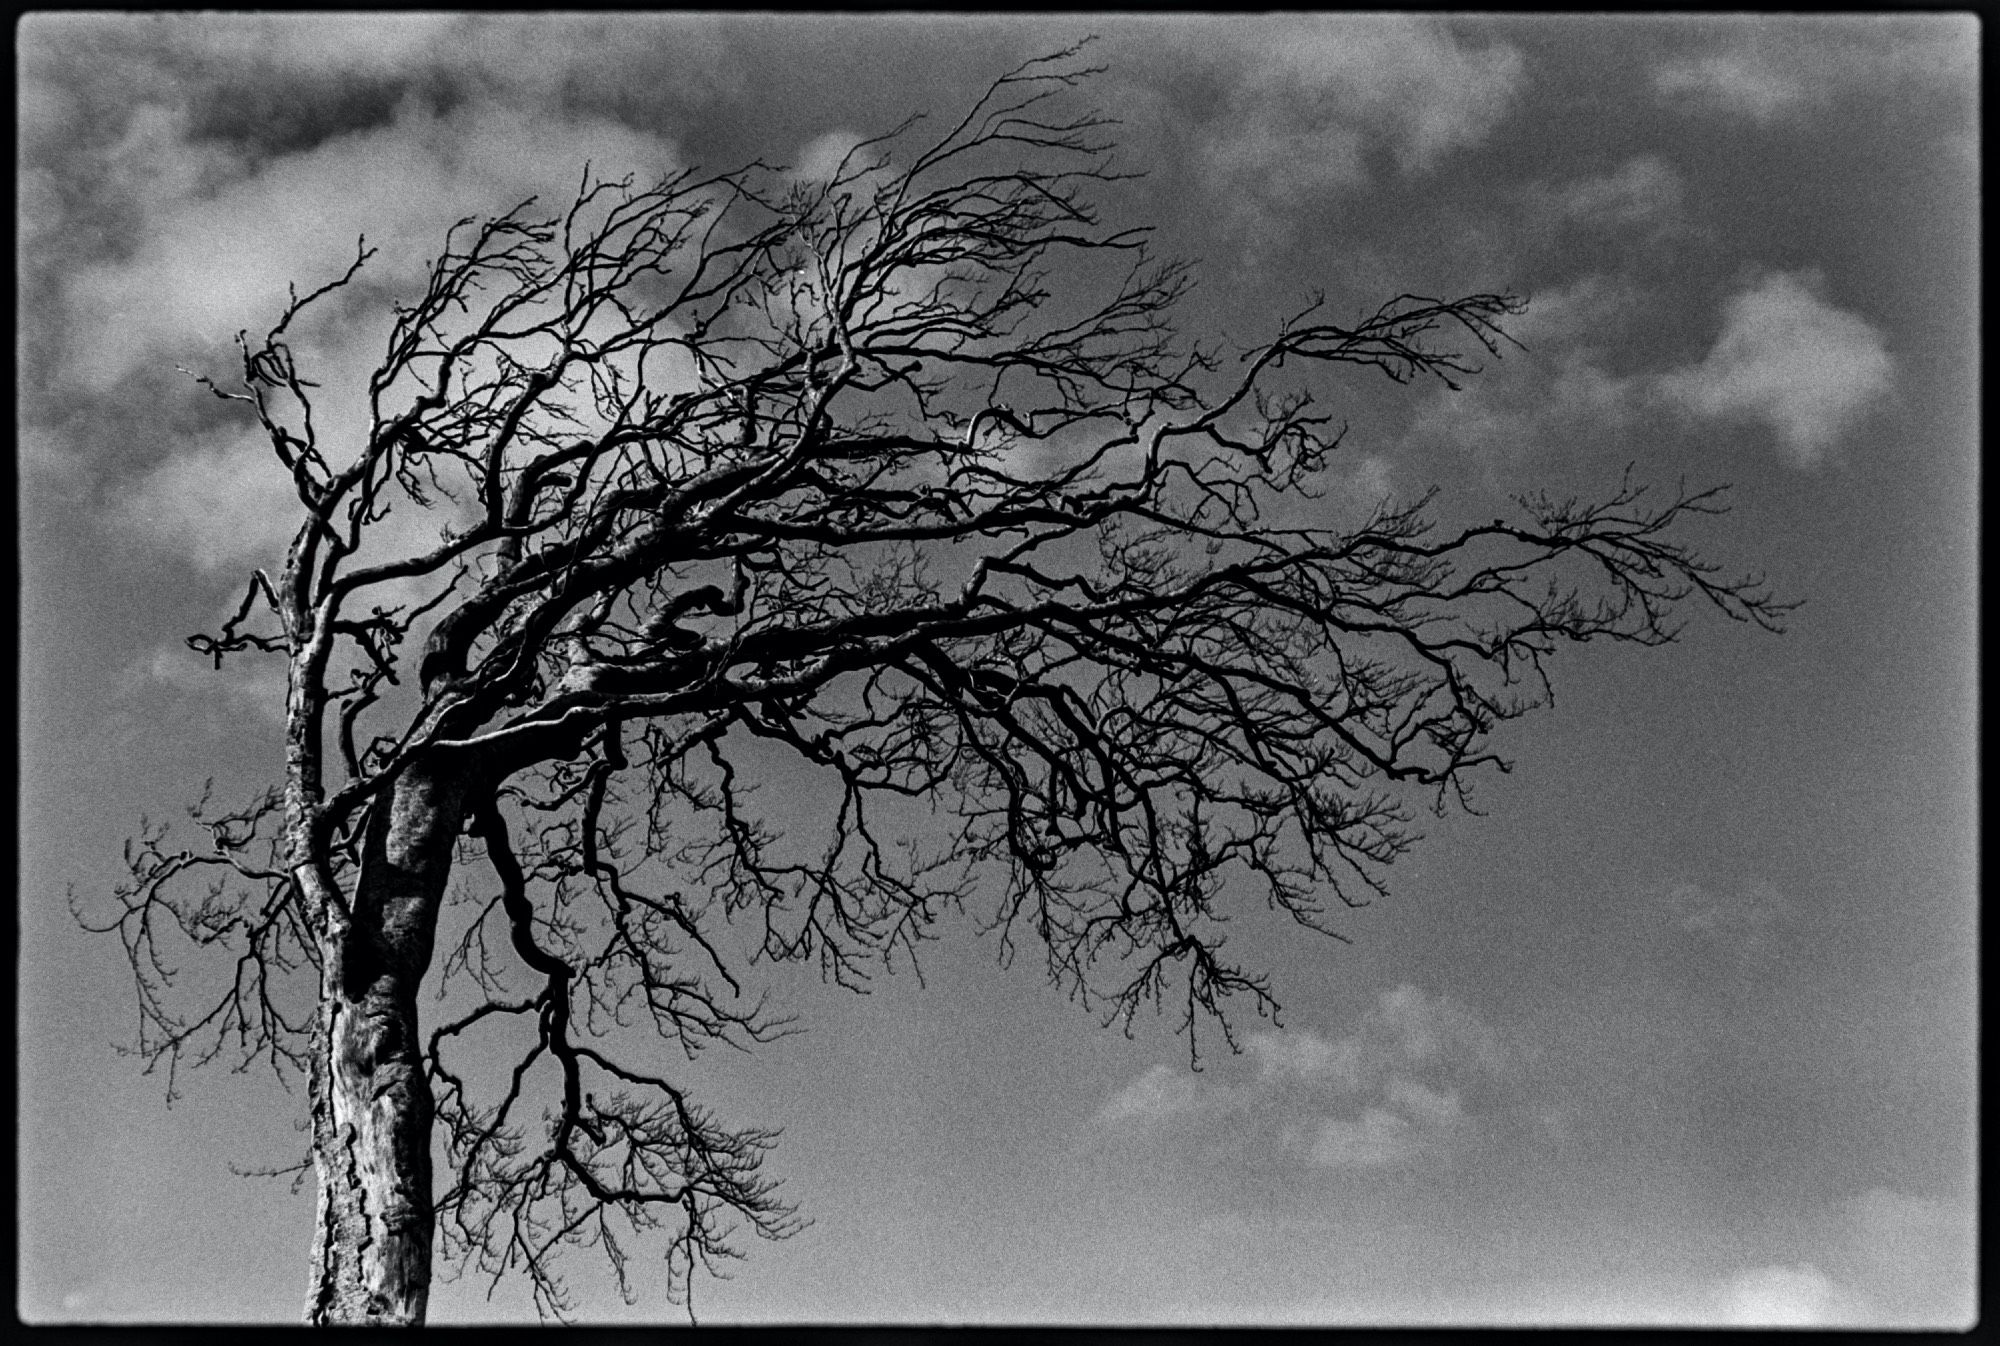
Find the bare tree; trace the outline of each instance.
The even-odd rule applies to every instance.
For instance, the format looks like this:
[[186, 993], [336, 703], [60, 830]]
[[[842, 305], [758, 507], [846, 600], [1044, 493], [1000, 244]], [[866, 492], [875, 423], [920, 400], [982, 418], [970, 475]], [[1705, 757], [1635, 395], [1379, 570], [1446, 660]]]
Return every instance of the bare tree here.
[[[1547, 701], [1546, 656], [1570, 641], [1668, 642], [1685, 598], [1772, 628], [1785, 610], [1753, 579], [1728, 579], [1673, 539], [1677, 523], [1719, 510], [1715, 492], [1520, 500], [1517, 518], [1451, 531], [1430, 521], [1428, 496], [1338, 531], [1308, 521], [1341, 435], [1313, 390], [1338, 365], [1451, 383], [1500, 343], [1511, 297], [1396, 298], [1345, 326], [1313, 304], [1238, 356], [1183, 342], [1172, 323], [1188, 274], [1149, 255], [1147, 231], [1103, 225], [1090, 194], [1117, 179], [1103, 116], [1058, 110], [1086, 70], [1069, 50], [1001, 77], [955, 127], [895, 160], [911, 126], [852, 151], [829, 181], [806, 184], [763, 166], [639, 187], [590, 179], [560, 219], [520, 209], [455, 228], [422, 293], [396, 306], [361, 437], [329, 444], [286, 334], [312, 314], [365, 297], [362, 265], [294, 302], [217, 393], [254, 415], [296, 484], [302, 519], [280, 571], [254, 573], [234, 618], [191, 644], [215, 658], [277, 653], [289, 667], [283, 781], [237, 809], [196, 806], [206, 843], [180, 850], [143, 828], [111, 916], [137, 974], [144, 1054], [169, 1070], [221, 1056], [309, 1078], [310, 1166], [319, 1190], [309, 1321], [420, 1323], [436, 1252], [494, 1277], [524, 1271], [544, 1313], [572, 1308], [551, 1258], [567, 1244], [601, 1247], [629, 1298], [634, 1237], [658, 1230], [672, 1295], [735, 1246], [732, 1229], [781, 1238], [798, 1224], [761, 1165], [773, 1134], [714, 1117], [645, 1043], [750, 1046], [787, 1030], [740, 982], [740, 957], [812, 961], [844, 983], [924, 939], [939, 916], [976, 899], [1004, 947], [1034, 947], [1056, 983], [1117, 1021], [1170, 1002], [1190, 1042], [1235, 999], [1260, 1015], [1276, 1008], [1265, 978], [1226, 955], [1217, 919], [1249, 904], [1339, 939], [1330, 915], [1381, 891], [1385, 868], [1412, 844], [1414, 808], [1460, 803], [1496, 725]], [[187, 940], [230, 956], [228, 986], [185, 1007], [168, 968]], [[827, 802], [813, 817], [763, 815], [751, 788], [775, 759]], [[423, 1025], [417, 999], [443, 928], [446, 1011]]]

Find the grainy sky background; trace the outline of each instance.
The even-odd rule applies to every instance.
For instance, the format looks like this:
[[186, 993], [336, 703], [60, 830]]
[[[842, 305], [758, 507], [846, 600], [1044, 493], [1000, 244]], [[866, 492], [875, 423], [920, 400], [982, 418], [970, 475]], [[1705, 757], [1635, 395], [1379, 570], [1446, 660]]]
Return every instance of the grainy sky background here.
[[[230, 372], [229, 337], [338, 271], [365, 230], [388, 280], [415, 273], [454, 218], [572, 189], [586, 157], [605, 172], [764, 159], [807, 167], [918, 109], [951, 114], [1019, 60], [1099, 32], [1096, 96], [1148, 178], [1106, 198], [1112, 217], [1158, 224], [1162, 248], [1202, 263], [1184, 324], [1251, 341], [1319, 286], [1345, 312], [1397, 292], [1507, 288], [1533, 298], [1513, 352], [1465, 392], [1352, 384], [1347, 499], [1442, 486], [1447, 511], [1488, 518], [1517, 490], [1604, 491], [1628, 463], [1647, 481], [1734, 482], [1735, 511], [1698, 540], [1808, 604], [1780, 639], [1703, 616], [1667, 651], [1574, 650], [1557, 662], [1558, 706], [1502, 734], [1517, 770], [1483, 782], [1483, 816], [1436, 819], [1387, 900], [1348, 918], [1346, 947], [1244, 917], [1236, 945], [1266, 960], [1287, 1012], [1193, 1074], [1167, 1019], [1121, 1038], [963, 928], [926, 969], [859, 999], [797, 974], [770, 982], [810, 1032], [701, 1074], [725, 1115], [787, 1128], [773, 1165], [816, 1225], [696, 1290], [703, 1320], [1963, 1324], [1973, 1315], [1977, 24], [1972, 18], [1678, 19], [203, 17], [37, 15], [17, 27], [22, 675], [19, 1310], [31, 1320], [295, 1320], [303, 1300], [312, 1195], [230, 1172], [290, 1159], [301, 1100], [258, 1076], [192, 1077], [179, 1104], [110, 1047], [132, 1032], [131, 986], [116, 942], [80, 933], [63, 899], [100, 900], [141, 812], [170, 816], [211, 776], [235, 789], [277, 770], [276, 675], [212, 674], [181, 638], [213, 627], [291, 527], [284, 480], [175, 366]], [[520, 1289], [454, 1282], [433, 1293], [435, 1323], [523, 1318]], [[587, 1321], [673, 1316], [657, 1296], [630, 1310], [577, 1259]]]

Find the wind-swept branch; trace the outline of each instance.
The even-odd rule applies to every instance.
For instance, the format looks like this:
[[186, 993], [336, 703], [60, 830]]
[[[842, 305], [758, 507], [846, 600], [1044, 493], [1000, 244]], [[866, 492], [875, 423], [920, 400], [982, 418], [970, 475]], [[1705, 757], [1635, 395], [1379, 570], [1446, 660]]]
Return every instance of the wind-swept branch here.
[[[545, 1312], [571, 1309], [551, 1256], [568, 1244], [599, 1246], [627, 1292], [628, 1240], [659, 1231], [673, 1293], [732, 1247], [732, 1218], [771, 1238], [797, 1227], [760, 1167], [775, 1133], [722, 1123], [632, 1041], [751, 1048], [788, 1030], [748, 986], [750, 964], [798, 959], [857, 986], [976, 905], [1006, 950], [1037, 948], [1052, 981], [1116, 1022], [1172, 1005], [1189, 1040], [1278, 1008], [1266, 976], [1225, 949], [1225, 920], [1252, 909], [1339, 939], [1338, 913], [1385, 892], [1387, 869], [1416, 842], [1415, 810], [1465, 804], [1482, 768], [1507, 769], [1495, 730], [1550, 700], [1554, 652], [1594, 640], [1667, 644], [1692, 603], [1775, 630], [1788, 606], [1676, 540], [1720, 495], [1686, 488], [1657, 499], [1629, 480], [1598, 500], [1519, 499], [1513, 519], [1446, 529], [1425, 495], [1343, 529], [1293, 523], [1336, 479], [1335, 374], [1460, 383], [1506, 348], [1511, 296], [1398, 297], [1344, 326], [1316, 299], [1231, 363], [1177, 328], [1190, 271], [1152, 256], [1149, 231], [1107, 221], [1096, 197], [1116, 184], [1108, 118], [1069, 102], [1089, 72], [1073, 49], [1008, 73], [938, 140], [914, 143], [916, 124], [858, 147], [819, 183], [765, 169], [584, 184], [561, 216], [528, 204], [453, 228], [420, 293], [395, 309], [355, 443], [327, 444], [285, 334], [358, 280], [360, 266], [292, 303], [226, 396], [259, 419], [305, 511], [281, 575], [257, 575], [206, 655], [289, 660], [286, 782], [248, 813], [210, 821], [211, 850], [172, 853], [146, 832], [115, 918], [140, 981], [143, 1051], [173, 1064], [220, 1041], [313, 1069], [324, 1276], [314, 1318], [420, 1319], [412, 1263], [428, 1260], [430, 1126], [450, 1169], [436, 1208], [447, 1254], [492, 1276], [524, 1270]], [[239, 979], [206, 1015], [168, 1011], [161, 927], [239, 951]], [[166, 889], [196, 868], [224, 868], [264, 888], [177, 906]], [[277, 973], [305, 964], [322, 974], [316, 1025], [266, 992]], [[443, 932], [443, 1022], [419, 1035], [414, 991]], [[449, 877], [482, 854], [493, 881]]]

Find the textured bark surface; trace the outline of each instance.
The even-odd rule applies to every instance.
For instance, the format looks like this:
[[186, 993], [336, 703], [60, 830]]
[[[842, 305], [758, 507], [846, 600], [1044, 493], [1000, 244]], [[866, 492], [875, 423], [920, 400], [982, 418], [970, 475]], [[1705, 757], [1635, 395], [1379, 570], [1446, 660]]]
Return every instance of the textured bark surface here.
[[416, 995], [432, 953], [436, 919], [462, 817], [460, 791], [448, 777], [405, 774], [372, 819], [346, 937], [328, 940], [319, 1028], [326, 1044], [313, 1081], [313, 1126], [319, 1197], [312, 1280], [306, 1316], [314, 1324], [418, 1325], [425, 1320], [430, 1279], [434, 1217], [430, 1152], [433, 1104], [422, 1056]]

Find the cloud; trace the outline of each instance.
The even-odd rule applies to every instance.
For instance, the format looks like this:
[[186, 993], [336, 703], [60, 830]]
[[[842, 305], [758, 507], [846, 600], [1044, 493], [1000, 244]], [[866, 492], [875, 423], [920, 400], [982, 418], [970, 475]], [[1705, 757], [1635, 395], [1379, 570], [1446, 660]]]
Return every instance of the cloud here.
[[1932, 16], [1928, 18], [1833, 24], [1804, 21], [1749, 21], [1725, 30], [1728, 35], [1705, 51], [1665, 59], [1653, 72], [1655, 94], [1670, 105], [1690, 112], [1740, 118], [1766, 125], [1823, 108], [1851, 93], [1898, 94], [1969, 88], [1977, 74], [1978, 24], [1968, 16]]
[[1655, 72], [1654, 87], [1664, 98], [1765, 121], [1805, 100], [1806, 88], [1801, 80], [1771, 65], [1763, 58], [1743, 53], [1727, 53], [1669, 63]]
[[1806, 1327], [1829, 1324], [1839, 1320], [1839, 1293], [1833, 1281], [1811, 1263], [1790, 1266], [1769, 1266], [1747, 1271], [1726, 1281], [1719, 1291], [1720, 1316], [1725, 1325], [1741, 1327]]
[[128, 693], [148, 684], [164, 685], [188, 696], [210, 700], [212, 713], [247, 712], [273, 725], [283, 725], [287, 682], [286, 668], [281, 656], [246, 653], [233, 656], [218, 670], [210, 660], [179, 644], [162, 644], [141, 655], [123, 671], [123, 682]]
[[[54, 70], [75, 86], [114, 86], [114, 94], [236, 101], [238, 107], [213, 109], [223, 119], [260, 109], [275, 114], [264, 128], [240, 127], [254, 140], [289, 133], [357, 94], [356, 84], [419, 85], [442, 97], [490, 95], [512, 103], [533, 102], [557, 113], [561, 108], [697, 104], [741, 86], [741, 71], [730, 58], [722, 27], [711, 17], [672, 14], [474, 14], [373, 12], [367, 14], [35, 15], [22, 25], [23, 46], [36, 70]], [[43, 102], [47, 83], [30, 84]]]
[[1424, 171], [1449, 151], [1478, 144], [1507, 111], [1522, 82], [1524, 63], [1519, 51], [1504, 42], [1476, 48], [1459, 41], [1444, 23], [1417, 16], [1379, 16], [1345, 21], [1313, 17], [1261, 28], [1249, 45], [1256, 64], [1245, 89], [1251, 103], [1276, 116], [1292, 118], [1306, 128], [1353, 128], [1386, 145], [1405, 171]]
[[1352, 1036], [1329, 1044], [1305, 1034], [1297, 1043], [1270, 1043], [1262, 1047], [1266, 1080], [1273, 1076], [1272, 1063], [1281, 1062], [1300, 1078], [1325, 1081], [1334, 1092], [1366, 1100], [1357, 1115], [1348, 1107], [1319, 1121], [1307, 1154], [1312, 1164], [1334, 1168], [1387, 1168], [1454, 1146], [1469, 1122], [1464, 1100], [1465, 1088], [1508, 1076], [1518, 1053], [1470, 1010], [1445, 997], [1431, 997], [1407, 983], [1381, 995]]
[[1381, 455], [1370, 454], [1361, 456], [1343, 485], [1346, 496], [1362, 508], [1373, 510], [1393, 493], [1393, 466], [1389, 459]]
[[1859, 316], [1837, 308], [1820, 297], [1817, 277], [1806, 273], [1772, 273], [1733, 298], [1727, 306], [1723, 330], [1709, 354], [1696, 365], [1665, 375], [1657, 389], [1671, 404], [1700, 417], [1763, 422], [1774, 431], [1787, 458], [1799, 467], [1813, 467], [1893, 386], [1893, 365], [1881, 333]]
[[1383, 995], [1364, 1019], [1362, 1034], [1389, 1038], [1391, 1059], [1409, 1064], [1500, 1074], [1507, 1070], [1509, 1054], [1498, 1033], [1463, 1006], [1445, 997], [1429, 997], [1412, 985], [1404, 984]]
[[1977, 1316], [1977, 1221], [1969, 1204], [1928, 1199], [1876, 1186], [1843, 1203], [1836, 1216], [1839, 1242], [1845, 1250], [1854, 1282], [1865, 1291], [1868, 1302], [1865, 1315], [1867, 1326], [1969, 1331]]
[[794, 171], [796, 176], [807, 181], [822, 182], [831, 180], [838, 171], [842, 162], [864, 139], [860, 133], [848, 130], [834, 130], [816, 137], [803, 146], [796, 157]]
[[309, 288], [341, 274], [363, 234], [380, 250], [363, 275], [371, 283], [407, 286], [421, 281], [450, 224], [467, 215], [503, 211], [534, 195], [553, 213], [574, 193], [586, 158], [599, 176], [658, 177], [672, 165], [670, 146], [607, 121], [546, 119], [529, 109], [478, 103], [441, 115], [407, 101], [388, 125], [331, 138], [299, 153], [277, 156], [250, 167], [191, 140], [186, 113], [160, 108], [142, 110], [112, 162], [143, 161], [148, 167], [129, 169], [128, 197], [140, 214], [139, 243], [129, 255], [83, 267], [68, 283], [70, 376], [91, 389], [106, 391], [148, 358], [211, 359], [240, 328], [259, 329], [278, 317], [290, 282]]
[[742, 93], [752, 76], [732, 51], [721, 20], [700, 14], [656, 13], [583, 14], [560, 12], [462, 15], [436, 35], [426, 55], [441, 69], [458, 72], [507, 99], [531, 98], [551, 107], [579, 104], [607, 110], [662, 102], [676, 107], [699, 106], [721, 95]]
[[430, 13], [329, 14], [205, 16], [203, 24], [177, 30], [178, 41], [192, 54], [231, 64], [258, 62], [293, 71], [339, 70], [360, 73], [406, 73], [432, 63], [452, 49], [448, 39], [465, 26], [447, 14]]
[[1320, 1167], [1369, 1169], [1398, 1166], [1448, 1142], [1465, 1115], [1459, 1092], [1434, 1088], [1397, 1076], [1389, 1078], [1382, 1104], [1366, 1106], [1354, 1117], [1331, 1116], [1320, 1121], [1309, 1150], [1309, 1161]]
[[1358, 1037], [1331, 1042], [1309, 1031], [1293, 1032], [1255, 1032], [1246, 1039], [1247, 1050], [1258, 1061], [1260, 1079], [1267, 1082], [1295, 1079], [1312, 1081], [1327, 1080], [1346, 1091], [1357, 1091], [1362, 1085], [1362, 1048]]
[[1310, 1159], [1316, 1165], [1333, 1168], [1380, 1168], [1402, 1163], [1415, 1155], [1420, 1147], [1414, 1126], [1405, 1116], [1380, 1107], [1368, 1107], [1356, 1119], [1328, 1118], [1321, 1123], [1310, 1149]]
[[[628, 97], [638, 85], [618, 74], [654, 50], [663, 62], [646, 80], [682, 88], [672, 74], [709, 39], [696, 21], [630, 19], [621, 42], [604, 42], [604, 23], [571, 17], [383, 15], [113, 16], [37, 15], [22, 26], [24, 316], [42, 417], [85, 398], [149, 403], [148, 414], [178, 419], [190, 402], [158, 402], [177, 363], [226, 377], [236, 362], [229, 343], [238, 329], [260, 332], [284, 306], [288, 282], [309, 288], [341, 274], [363, 233], [379, 249], [355, 293], [383, 323], [341, 335], [365, 348], [318, 353], [369, 369], [387, 324], [381, 293], [418, 282], [450, 225], [465, 215], [501, 211], [534, 194], [551, 213], [569, 200], [587, 158], [600, 175], [653, 178], [678, 166], [675, 144], [641, 122], [651, 114]], [[61, 431], [77, 453], [109, 459], [110, 447], [85, 443], [100, 414]]]
[[1619, 433], [1644, 411], [1648, 381], [1638, 373], [1614, 373], [1609, 367], [1610, 355], [1645, 300], [1639, 290], [1622, 279], [1598, 273], [1533, 297], [1525, 314], [1507, 325], [1524, 350], [1508, 349], [1506, 361], [1457, 392], [1437, 389], [1413, 419], [1407, 438], [1419, 445], [1439, 441], [1490, 464], [1525, 461], [1547, 451], [1549, 445]]
[[1219, 69], [1226, 83], [1222, 105], [1195, 128], [1197, 148], [1210, 189], [1239, 212], [1250, 227], [1282, 228], [1282, 216], [1309, 198], [1360, 187], [1369, 179], [1369, 152], [1386, 151], [1405, 174], [1425, 172], [1451, 151], [1479, 144], [1510, 108], [1525, 79], [1522, 53], [1504, 42], [1476, 46], [1460, 41], [1445, 22], [1426, 16], [1311, 16], [1191, 27], [1197, 58]]
[[1774, 887], [1758, 879], [1728, 890], [1688, 883], [1679, 883], [1669, 888], [1666, 901], [1677, 930], [1702, 942], [1720, 946], [1742, 955], [1765, 951], [1787, 913], [1787, 903]]
[[125, 538], [183, 553], [207, 574], [248, 563], [269, 563], [281, 556], [302, 515], [293, 483], [275, 458], [268, 442], [253, 432], [204, 443], [169, 438], [160, 464], [118, 493], [109, 515], [110, 526]]
[[1947, 1204], [1877, 1186], [1862, 1193], [1848, 1204], [1847, 1216], [1855, 1239], [1865, 1248], [1887, 1260], [1912, 1265], [1923, 1262], [1949, 1261], [1953, 1245], [1964, 1242], [1971, 1229], [1963, 1214]]
[[1492, 462], [1524, 459], [1554, 442], [1617, 434], [1634, 426], [1647, 413], [1663, 406], [1693, 421], [1763, 425], [1772, 431], [1786, 460], [1803, 469], [1815, 466], [1894, 389], [1894, 365], [1882, 334], [1864, 319], [1827, 302], [1813, 273], [1770, 273], [1733, 296], [1724, 307], [1719, 335], [1706, 355], [1693, 363], [1663, 370], [1617, 369], [1614, 361], [1649, 302], [1646, 292], [1615, 276], [1592, 275], [1535, 298], [1509, 330], [1527, 349], [1459, 393], [1435, 392], [1412, 422], [1409, 438], [1420, 443], [1440, 441]]
[[1427, 1127], [1436, 1128], [1452, 1125], [1464, 1114], [1458, 1091], [1433, 1089], [1422, 1084], [1398, 1077], [1391, 1080], [1387, 1091], [1389, 1102], [1400, 1109], [1404, 1115]]
[[1330, 1040], [1310, 1031], [1271, 1030], [1247, 1034], [1244, 1046], [1258, 1065], [1258, 1081], [1268, 1088], [1299, 1081], [1351, 1094], [1394, 1088], [1388, 1081], [1392, 1072], [1424, 1069], [1499, 1076], [1510, 1070], [1512, 1052], [1499, 1033], [1465, 1007], [1447, 997], [1428, 995], [1414, 985], [1404, 984], [1382, 994], [1350, 1035]]
[[[1536, 1244], [1537, 1223], [1492, 1225], [1470, 1209], [1454, 1220], [1457, 1242], [1476, 1230], [1487, 1242], [1503, 1227], [1526, 1255], [1510, 1254], [1403, 1284], [1377, 1276], [1367, 1281], [1377, 1298], [1354, 1292], [1355, 1281], [1290, 1299], [1282, 1288], [1259, 1298], [1252, 1315], [1260, 1323], [1520, 1327], [1804, 1328], [1969, 1331], [1977, 1320], [1974, 1214], [1969, 1203], [1959, 1209], [1878, 1188], [1834, 1208], [1835, 1222], [1782, 1220], [1776, 1247], [1731, 1257], [1723, 1250], [1737, 1241], [1697, 1222], [1690, 1243], [1669, 1239], [1639, 1252], [1633, 1229], [1603, 1211], [1571, 1218], [1609, 1234], [1595, 1249], [1565, 1238], [1552, 1246]], [[1348, 1173], [1397, 1171], [1416, 1157], [1414, 1125], [1385, 1108], [1321, 1127], [1315, 1137], [1322, 1163]], [[1269, 1215], [1204, 1219], [1196, 1229], [1242, 1225], [1264, 1242], [1297, 1235]], [[1873, 1269], [1857, 1260], [1841, 1241], [1865, 1231], [1897, 1253]], [[1215, 1319], [1214, 1310], [1182, 1315], [1196, 1321]]]
[[1852, 1293], [1812, 1262], [1759, 1266], [1715, 1279], [1666, 1273], [1657, 1277], [1630, 1276], [1616, 1281], [1553, 1283], [1489, 1288], [1440, 1315], [1438, 1321], [1533, 1325], [1548, 1327], [1638, 1325], [1685, 1328], [1770, 1328], [1856, 1325], [1857, 1302]]
[[1600, 273], [1583, 276], [1566, 285], [1533, 295], [1526, 312], [1508, 323], [1508, 331], [1532, 353], [1549, 351], [1564, 353], [1579, 349], [1595, 353], [1604, 350], [1644, 302], [1644, 297], [1632, 283], [1620, 277]]
[[[275, 556], [298, 516], [288, 479], [254, 429], [212, 428], [214, 403], [189, 380], [177, 385], [169, 373], [177, 364], [229, 382], [240, 360], [230, 343], [239, 329], [261, 334], [282, 311], [290, 284], [305, 292], [342, 274], [363, 235], [377, 251], [352, 288], [323, 302], [289, 334], [302, 372], [321, 385], [313, 407], [323, 451], [337, 468], [369, 430], [367, 379], [382, 355], [391, 297], [421, 283], [450, 226], [465, 216], [503, 212], [533, 195], [544, 213], [556, 213], [573, 197], [587, 160], [596, 176], [658, 179], [678, 166], [676, 147], [657, 134], [560, 107], [467, 94], [444, 106], [410, 92], [368, 124], [326, 132], [293, 149], [251, 151], [247, 137], [219, 138], [204, 129], [203, 99], [165, 92], [129, 111], [123, 129], [101, 149], [87, 199], [54, 178], [37, 186], [38, 216], [83, 208], [118, 223], [82, 258], [71, 257], [40, 326], [61, 353], [50, 368], [51, 384], [102, 408], [135, 407], [146, 398], [155, 423], [212, 423], [205, 432], [165, 431], [118, 466], [137, 474], [111, 489], [105, 525], [124, 536], [177, 551], [207, 573]], [[185, 61], [202, 66], [313, 64], [317, 53], [341, 48], [341, 26], [221, 23], [198, 32], [170, 22], [161, 31], [199, 49]], [[434, 28], [416, 25], [365, 50], [325, 58], [402, 68], [434, 37]], [[104, 415], [38, 430], [38, 463], [85, 459], [88, 427], [109, 422]], [[60, 218], [40, 231], [53, 258], [79, 221]]]
[[1610, 232], [1636, 229], [1659, 233], [1682, 225], [1685, 185], [1680, 173], [1662, 158], [1649, 154], [1635, 156], [1608, 173], [1576, 178], [1560, 184], [1537, 183], [1526, 190], [1523, 203], [1527, 224], [1543, 231], [1565, 228]]
[[1312, 500], [1290, 500], [1279, 505], [1273, 520], [1308, 527], [1328, 525], [1347, 530], [1360, 528], [1397, 494], [1398, 469], [1390, 457], [1376, 452], [1338, 456], [1328, 463], [1320, 483], [1322, 493]]
[[1158, 1119], [1186, 1113], [1201, 1105], [1202, 1099], [1199, 1081], [1191, 1074], [1156, 1063], [1138, 1078], [1115, 1094], [1098, 1112], [1097, 1121], [1109, 1124], [1135, 1120]]
[[1235, 1141], [1323, 1169], [1389, 1170], [1453, 1150], [1478, 1129], [1469, 1097], [1514, 1077], [1527, 1052], [1457, 1002], [1404, 983], [1380, 995], [1349, 1034], [1331, 1038], [1309, 1030], [1269, 1030], [1245, 1035], [1245, 1056], [1256, 1067], [1252, 1077], [1233, 1082], [1156, 1065], [1114, 1094], [1096, 1114], [1100, 1126], [1125, 1126], [1171, 1119], [1229, 1128]]

